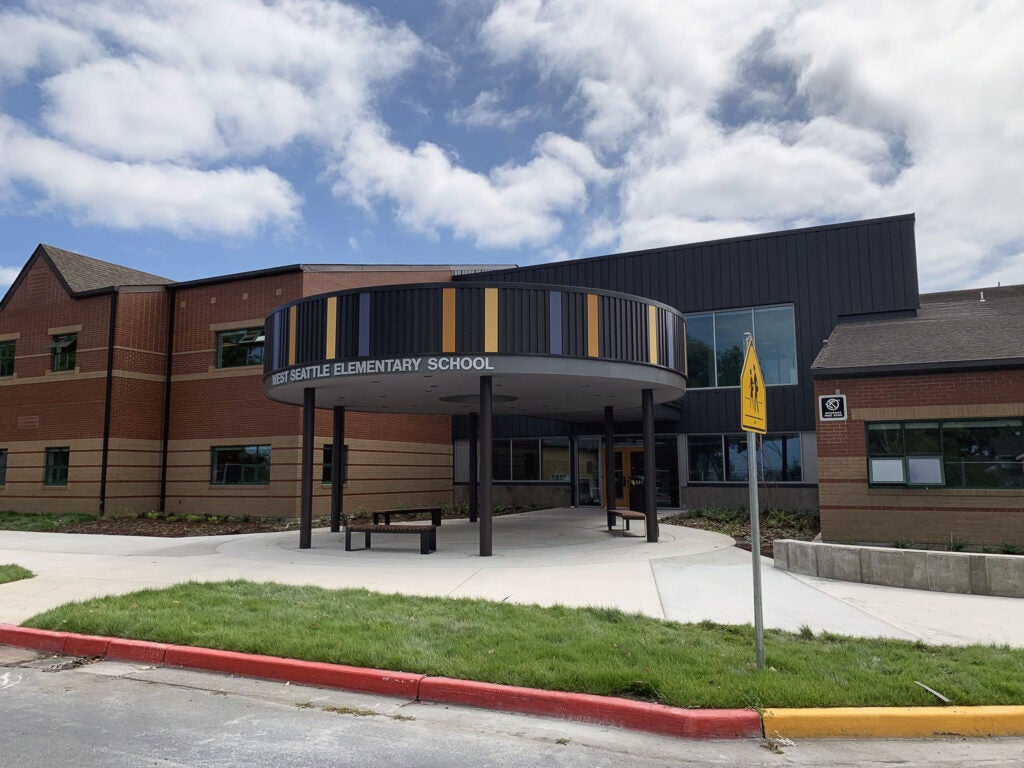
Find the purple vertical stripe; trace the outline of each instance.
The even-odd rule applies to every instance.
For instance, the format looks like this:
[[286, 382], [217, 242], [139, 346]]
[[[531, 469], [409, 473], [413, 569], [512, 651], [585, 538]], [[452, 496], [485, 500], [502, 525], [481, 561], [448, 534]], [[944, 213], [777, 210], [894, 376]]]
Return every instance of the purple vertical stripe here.
[[666, 324], [666, 330], [668, 355], [667, 364], [670, 369], [675, 369], [675, 363], [674, 331], [676, 319], [674, 315], [665, 314]]
[[358, 345], [358, 355], [364, 357], [370, 355], [370, 294], [362, 292], [359, 296]]
[[562, 336], [562, 294], [558, 291], [551, 291], [549, 294], [549, 353], [560, 355], [563, 353]]

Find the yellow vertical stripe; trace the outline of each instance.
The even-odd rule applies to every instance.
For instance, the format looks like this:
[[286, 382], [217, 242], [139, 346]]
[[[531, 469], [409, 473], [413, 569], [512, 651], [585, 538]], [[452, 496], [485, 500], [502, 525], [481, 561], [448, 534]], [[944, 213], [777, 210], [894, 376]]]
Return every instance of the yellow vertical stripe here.
[[599, 357], [599, 339], [598, 296], [594, 294], [587, 294], [587, 354], [591, 357]]
[[296, 354], [297, 322], [297, 307], [293, 305], [289, 310], [289, 329], [288, 352], [288, 365], [291, 366], [295, 364]]
[[338, 300], [336, 296], [332, 296], [327, 299], [326, 314], [326, 330], [325, 359], [330, 360], [335, 359], [337, 355], [336, 346], [337, 316], [337, 308]]
[[656, 365], [659, 364], [657, 323], [657, 309], [653, 306], [648, 306], [648, 324], [649, 346], [649, 362]]
[[484, 351], [488, 353], [498, 353], [498, 288], [485, 288], [485, 342]]
[[454, 353], [456, 350], [456, 288], [443, 288], [442, 293], [443, 303], [442, 352], [447, 353]]

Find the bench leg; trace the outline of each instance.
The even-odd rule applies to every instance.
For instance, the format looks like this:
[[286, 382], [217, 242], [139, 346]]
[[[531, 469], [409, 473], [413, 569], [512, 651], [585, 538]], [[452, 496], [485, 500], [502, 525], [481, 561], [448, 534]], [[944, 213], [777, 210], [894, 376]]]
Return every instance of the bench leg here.
[[345, 531], [345, 551], [352, 551], [351, 542], [351, 529], [346, 526]]
[[421, 532], [420, 535], [420, 554], [430, 554], [430, 534], [427, 532]]
[[608, 512], [607, 517], [607, 522], [608, 530], [611, 531], [615, 524], [615, 516], [613, 512]]
[[429, 544], [431, 551], [436, 551], [437, 547], [436, 542], [436, 530], [431, 530], [429, 534]]
[[368, 531], [364, 531], [364, 548], [368, 550], [371, 549], [371, 533]]
[[628, 518], [624, 518], [625, 528], [627, 532], [630, 530], [630, 519]]

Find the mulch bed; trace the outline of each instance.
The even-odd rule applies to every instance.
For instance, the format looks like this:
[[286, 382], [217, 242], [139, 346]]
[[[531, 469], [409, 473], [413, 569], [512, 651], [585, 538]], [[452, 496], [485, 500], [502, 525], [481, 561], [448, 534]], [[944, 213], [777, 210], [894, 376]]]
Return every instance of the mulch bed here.
[[[694, 528], [712, 531], [729, 536], [734, 539], [738, 548], [751, 551], [751, 537], [749, 520], [739, 521], [721, 521], [700, 517], [674, 516], [663, 521]], [[810, 541], [817, 535], [818, 531], [792, 526], [777, 525], [765, 520], [760, 520], [761, 555], [768, 557], [773, 557], [775, 539], [788, 539]]]
[[175, 520], [125, 517], [109, 517], [93, 521], [66, 526], [59, 529], [61, 533], [74, 533], [158, 537], [178, 537], [243, 534], [282, 531], [297, 528], [295, 523], [272, 521], [263, 521], [231, 522], [219, 520], [188, 521], [183, 519]]

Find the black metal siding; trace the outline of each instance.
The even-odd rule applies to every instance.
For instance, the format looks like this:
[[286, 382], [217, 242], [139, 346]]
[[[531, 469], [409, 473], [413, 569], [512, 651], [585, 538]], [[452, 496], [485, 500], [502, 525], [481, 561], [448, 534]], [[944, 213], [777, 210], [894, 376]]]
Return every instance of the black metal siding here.
[[[617, 255], [472, 275], [475, 280], [541, 283], [619, 291], [653, 299], [687, 313], [752, 306], [793, 303], [797, 348], [798, 385], [769, 387], [768, 400], [770, 431], [814, 430], [815, 414], [810, 366], [840, 315], [915, 309], [919, 306], [913, 214], [893, 217]], [[739, 394], [737, 389], [689, 390], [683, 400], [679, 429], [688, 432], [730, 432], [739, 430]], [[567, 295], [563, 308], [567, 328], [583, 327], [574, 314], [585, 310], [578, 296]], [[585, 355], [585, 340], [566, 338], [566, 354]]]

